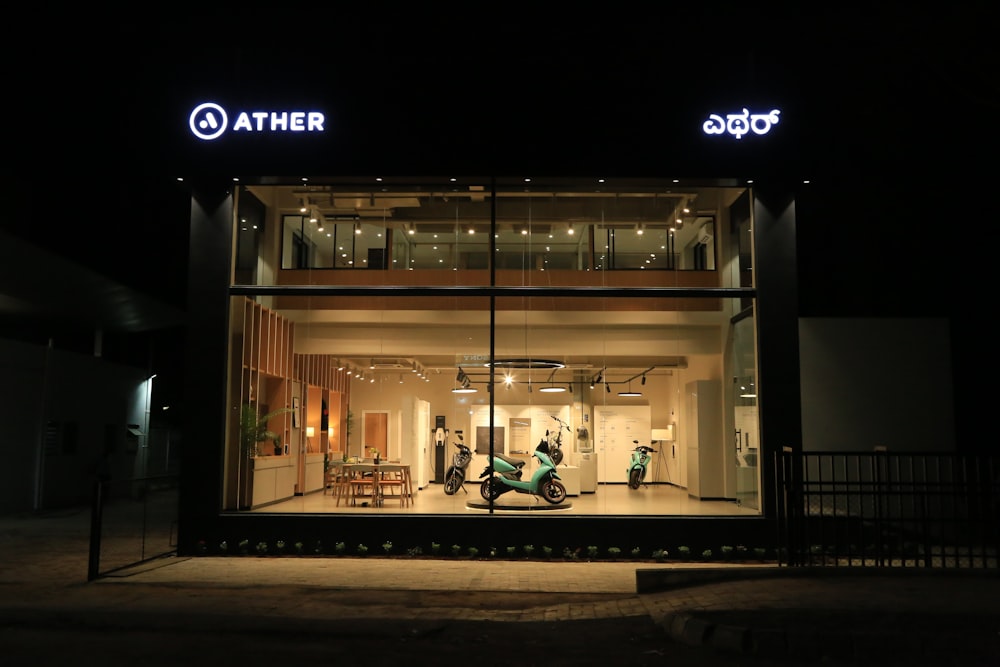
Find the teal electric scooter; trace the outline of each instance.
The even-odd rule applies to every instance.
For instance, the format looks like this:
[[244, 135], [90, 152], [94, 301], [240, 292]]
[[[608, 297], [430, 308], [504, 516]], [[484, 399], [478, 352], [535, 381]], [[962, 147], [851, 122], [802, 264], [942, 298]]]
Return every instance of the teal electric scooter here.
[[504, 494], [512, 491], [541, 497], [550, 504], [559, 504], [566, 498], [567, 492], [556, 471], [556, 466], [548, 456], [548, 442], [543, 439], [536, 448], [533, 454], [540, 464], [529, 480], [522, 480], [522, 474], [526, 460], [513, 458], [497, 452], [479, 477], [485, 478], [481, 485], [481, 495], [485, 500], [492, 501]]
[[631, 455], [630, 464], [627, 471], [628, 477], [628, 486], [633, 490], [637, 489], [644, 483], [646, 476], [649, 463], [651, 459], [650, 453], [656, 453], [656, 450], [644, 445], [639, 445], [637, 440], [632, 441], [636, 446]]

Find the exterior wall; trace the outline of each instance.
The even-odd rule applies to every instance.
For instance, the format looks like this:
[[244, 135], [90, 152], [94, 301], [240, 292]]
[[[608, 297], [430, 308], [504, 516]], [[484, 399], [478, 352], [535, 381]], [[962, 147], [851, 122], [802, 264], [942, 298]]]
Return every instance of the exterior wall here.
[[0, 508], [6, 512], [20, 512], [86, 505], [90, 502], [93, 482], [99, 470], [116, 479], [145, 476], [148, 439], [144, 437], [130, 443], [126, 435], [126, 424], [139, 424], [144, 434], [147, 429], [144, 400], [145, 371], [107, 362], [99, 357], [83, 355], [14, 341], [0, 339], [0, 375], [5, 379], [0, 385], [0, 419], [5, 425], [5, 463], [0, 469]]
[[948, 322], [943, 318], [804, 318], [799, 321], [803, 435], [802, 451], [863, 452], [880, 445], [896, 452], [954, 451], [956, 447], [954, 425], [952, 376]]

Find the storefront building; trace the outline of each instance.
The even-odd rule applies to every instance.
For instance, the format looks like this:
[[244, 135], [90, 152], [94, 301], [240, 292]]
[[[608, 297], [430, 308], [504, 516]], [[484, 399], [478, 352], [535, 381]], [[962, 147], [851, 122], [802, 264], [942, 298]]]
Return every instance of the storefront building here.
[[[595, 544], [652, 550], [727, 544], [775, 546], [774, 454], [801, 439], [795, 264], [796, 199], [808, 186], [796, 155], [795, 118], [774, 105], [691, 108], [655, 117], [646, 146], [616, 146], [613, 128], [628, 119], [612, 118], [568, 153], [541, 128], [490, 131], [490, 118], [445, 150], [434, 132], [398, 135], [322, 100], [241, 108], [245, 95], [178, 102], [170, 132], [179, 196], [190, 197], [190, 281], [185, 424], [179, 552], [192, 553], [197, 543], [285, 542], [316, 545], [393, 543], [399, 549], [429, 550], [431, 544], [494, 546], [544, 543], [561, 551]], [[463, 483], [449, 486], [447, 473], [461, 444], [471, 451]], [[371, 482], [385, 471], [362, 467], [373, 460], [403, 472], [402, 484]], [[641, 478], [629, 478], [636, 447], [653, 449]], [[504, 461], [523, 470], [520, 477], [490, 482]], [[554, 465], [558, 485], [535, 450], [542, 441]]]

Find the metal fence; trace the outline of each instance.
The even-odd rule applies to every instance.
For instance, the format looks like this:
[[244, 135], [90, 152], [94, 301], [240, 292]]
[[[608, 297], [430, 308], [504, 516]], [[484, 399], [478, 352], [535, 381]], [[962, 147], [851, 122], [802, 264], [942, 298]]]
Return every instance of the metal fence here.
[[178, 475], [100, 482], [95, 483], [92, 499], [88, 580], [91, 581], [119, 570], [176, 553], [177, 549], [178, 501]]
[[776, 480], [778, 496], [779, 552], [783, 561], [792, 566], [832, 566], [936, 568], [1000, 568], [1000, 462], [996, 457], [938, 453], [902, 453], [881, 451], [857, 453], [825, 452], [785, 452], [776, 455]]

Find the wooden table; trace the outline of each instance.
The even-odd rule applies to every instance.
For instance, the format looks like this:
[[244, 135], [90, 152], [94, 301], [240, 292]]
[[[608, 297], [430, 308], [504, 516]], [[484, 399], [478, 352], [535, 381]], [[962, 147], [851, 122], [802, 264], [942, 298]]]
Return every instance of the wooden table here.
[[[372, 506], [381, 507], [385, 501], [384, 488], [391, 486], [399, 488], [400, 506], [408, 506], [413, 502], [410, 464], [392, 463], [387, 462], [378, 464], [368, 463], [342, 463], [343, 473], [339, 489], [335, 491], [338, 507], [342, 498], [346, 501], [349, 498], [352, 505], [356, 505], [359, 497], [368, 498]], [[390, 478], [387, 475], [398, 475], [398, 480]]]

